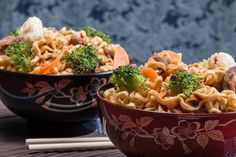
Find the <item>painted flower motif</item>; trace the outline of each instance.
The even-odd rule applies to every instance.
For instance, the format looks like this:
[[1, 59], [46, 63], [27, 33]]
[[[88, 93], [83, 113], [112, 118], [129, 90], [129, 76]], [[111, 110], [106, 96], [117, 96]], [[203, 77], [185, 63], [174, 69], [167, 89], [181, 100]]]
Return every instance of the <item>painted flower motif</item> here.
[[79, 88], [72, 88], [70, 91], [72, 96], [70, 98], [72, 102], [76, 102], [79, 103], [84, 102], [87, 98], [87, 96], [88, 92], [84, 90], [85, 89], [81, 86], [77, 87]]
[[167, 150], [174, 144], [174, 140], [175, 136], [171, 134], [170, 130], [166, 127], [162, 128], [164, 129], [158, 128], [156, 128], [153, 130], [155, 138], [154, 140], [156, 144], [161, 145], [163, 146], [161, 147], [165, 150]]
[[34, 86], [30, 83], [26, 82], [26, 87], [22, 89], [22, 92], [28, 94], [28, 96], [31, 96], [37, 91]]
[[90, 80], [90, 85], [89, 83], [86, 87], [86, 90], [90, 92], [89, 93], [92, 97], [96, 95], [96, 92], [98, 88], [99, 87], [107, 82], [108, 81], [104, 78], [98, 79], [100, 78], [94, 77]]
[[192, 123], [185, 121], [187, 120], [182, 120], [178, 122], [178, 126], [173, 127], [171, 131], [173, 135], [177, 136], [180, 141], [183, 141], [187, 139], [195, 139], [197, 136], [198, 129], [200, 128], [200, 123], [198, 122], [190, 122]]

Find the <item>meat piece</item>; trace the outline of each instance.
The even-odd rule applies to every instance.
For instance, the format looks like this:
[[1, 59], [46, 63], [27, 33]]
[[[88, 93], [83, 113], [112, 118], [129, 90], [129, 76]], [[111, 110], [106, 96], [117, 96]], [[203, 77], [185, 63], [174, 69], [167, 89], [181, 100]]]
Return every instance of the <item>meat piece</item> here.
[[75, 45], [79, 44], [83, 44], [83, 40], [81, 39], [79, 34], [75, 33], [72, 35], [71, 41], [70, 39], [70, 44]]
[[154, 60], [158, 62], [161, 62], [167, 65], [168, 64], [170, 63], [170, 59], [165, 57], [161, 57], [157, 54], [156, 53], [153, 57]]
[[223, 89], [229, 89], [234, 91], [235, 93], [236, 89], [236, 66], [234, 66], [230, 68], [225, 72], [223, 83]]
[[20, 41], [20, 38], [18, 37], [12, 36], [8, 36], [6, 37], [1, 40], [0, 41], [0, 51], [1, 49], [0, 54], [4, 54], [4, 51], [1, 50], [5, 49], [5, 47], [12, 44], [12, 43]]
[[224, 67], [229, 68], [235, 65], [236, 65], [236, 64], [232, 56], [227, 53], [223, 52], [218, 52], [220, 53], [214, 53], [208, 60], [208, 65], [209, 69], [213, 69], [217, 67]]
[[42, 22], [39, 18], [35, 17], [31, 17], [29, 18], [25, 21], [25, 22], [20, 28], [19, 32], [19, 36], [24, 40], [29, 42], [33, 42], [42, 38], [43, 36], [43, 26]]

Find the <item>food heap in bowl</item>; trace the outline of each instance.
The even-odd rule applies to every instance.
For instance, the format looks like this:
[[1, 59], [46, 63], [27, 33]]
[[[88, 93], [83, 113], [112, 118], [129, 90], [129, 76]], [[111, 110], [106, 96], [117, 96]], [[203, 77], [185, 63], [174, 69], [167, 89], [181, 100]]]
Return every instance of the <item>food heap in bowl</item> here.
[[207, 59], [191, 64], [185, 64], [182, 60], [181, 53], [177, 53], [167, 50], [163, 50], [150, 57], [145, 64], [138, 67], [134, 65], [129, 65], [121, 66], [114, 70], [111, 79], [111, 83], [103, 86], [98, 89], [97, 94], [100, 109], [103, 116], [104, 122], [108, 136], [114, 144], [119, 149], [128, 156], [142, 157], [147, 156], [153, 157], [158, 155], [168, 157], [178, 156], [195, 157], [202, 156], [211, 157], [235, 156], [236, 148], [234, 143], [236, 135], [235, 131], [236, 127], [236, 96], [235, 92], [236, 82], [236, 65], [234, 60], [231, 55], [223, 52], [215, 53]]
[[116, 69], [113, 73], [111, 80], [113, 87], [104, 91], [103, 97], [112, 103], [131, 108], [141, 109], [151, 111], [181, 113], [216, 113], [236, 111], [236, 96], [235, 92], [236, 86], [236, 64], [231, 55], [223, 52], [213, 54], [210, 58], [189, 65], [184, 63], [181, 58], [182, 58], [180, 53], [176, 53], [168, 50], [163, 50], [163, 51], [156, 53], [148, 59], [146, 63], [138, 68], [134, 65], [121, 66]]
[[84, 121], [92, 118], [97, 115], [97, 110], [96, 91], [99, 86], [108, 82], [113, 70], [119, 66], [129, 64], [129, 58], [127, 52], [118, 44], [114, 44], [109, 36], [91, 27], [85, 27], [78, 31], [64, 27], [58, 30], [52, 27], [45, 27], [40, 19], [36, 17], [29, 17], [23, 24], [8, 36], [0, 40], [0, 99], [10, 110], [20, 116], [32, 121], [55, 122], [73, 122]]
[[121, 65], [129, 64], [129, 59], [125, 50], [119, 44], [112, 44], [112, 41], [109, 36], [102, 32], [98, 31], [94, 28], [90, 27], [84, 27], [82, 30], [78, 31], [64, 27], [59, 30], [52, 27], [44, 27], [41, 20], [36, 17], [29, 17], [21, 27], [16, 29], [13, 33], [0, 41], [0, 69], [2, 69], [14, 72], [18, 72], [36, 74], [77, 74], [101, 72], [112, 70], [118, 66]]

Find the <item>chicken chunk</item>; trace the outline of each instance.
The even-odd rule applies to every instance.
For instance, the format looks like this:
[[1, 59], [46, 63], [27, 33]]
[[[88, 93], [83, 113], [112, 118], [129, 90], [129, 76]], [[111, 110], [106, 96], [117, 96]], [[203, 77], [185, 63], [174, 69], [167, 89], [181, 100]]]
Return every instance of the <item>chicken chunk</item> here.
[[223, 85], [223, 89], [229, 89], [234, 91], [235, 93], [236, 91], [236, 66], [234, 66], [230, 68], [225, 72]]
[[20, 28], [19, 32], [19, 36], [25, 41], [33, 42], [42, 38], [43, 34], [43, 26], [42, 22], [39, 18], [35, 17], [32, 17], [28, 18], [25, 22]]
[[209, 69], [213, 69], [217, 67], [222, 67], [229, 68], [235, 65], [236, 65], [236, 64], [233, 58], [230, 54], [224, 52], [220, 52], [218, 53], [214, 53], [208, 60], [208, 65]]

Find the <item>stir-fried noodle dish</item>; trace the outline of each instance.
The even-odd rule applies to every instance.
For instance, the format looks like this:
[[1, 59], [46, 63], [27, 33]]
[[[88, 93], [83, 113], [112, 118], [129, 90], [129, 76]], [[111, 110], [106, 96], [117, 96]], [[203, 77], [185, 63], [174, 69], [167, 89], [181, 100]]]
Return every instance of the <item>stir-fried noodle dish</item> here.
[[112, 87], [103, 92], [103, 97], [113, 103], [131, 108], [141, 109], [149, 111], [167, 112], [176, 113], [216, 113], [236, 111], [236, 96], [235, 92], [236, 88], [236, 65], [234, 60], [231, 55], [223, 52], [215, 53], [207, 59], [191, 64], [185, 64], [182, 60], [182, 54], [173, 52], [168, 50], [164, 50], [156, 53], [151, 57], [149, 58], [145, 64], [139, 67], [132, 65], [121, 66], [114, 70], [111, 80]]
[[125, 50], [119, 44], [113, 44], [109, 36], [102, 32], [98, 31], [94, 28], [90, 27], [85, 27], [78, 31], [64, 27], [59, 30], [52, 27], [44, 27], [40, 19], [36, 17], [29, 17], [22, 26], [18, 28], [8, 36], [0, 40], [0, 69], [17, 72], [36, 74], [76, 74], [100, 72], [112, 70], [118, 66], [129, 64], [129, 59]]

